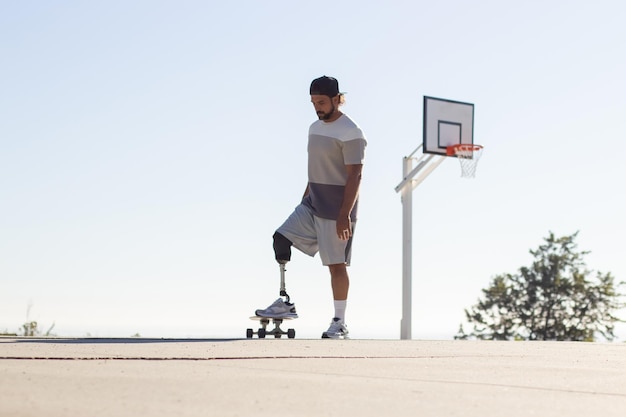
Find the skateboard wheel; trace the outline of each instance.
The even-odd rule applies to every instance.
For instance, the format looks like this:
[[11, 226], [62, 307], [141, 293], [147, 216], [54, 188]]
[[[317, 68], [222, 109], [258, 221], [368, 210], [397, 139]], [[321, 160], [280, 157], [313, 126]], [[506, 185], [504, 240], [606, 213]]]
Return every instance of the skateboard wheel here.
[[295, 338], [295, 330], [293, 329], [288, 329], [287, 334], [288, 338], [292, 339]]
[[246, 337], [248, 338], [252, 338], [254, 333], [253, 334], [253, 330], [254, 329], [248, 328], [246, 332]]
[[261, 327], [258, 331], [258, 337], [261, 338], [265, 338], [266, 334], [266, 330], [262, 328]]

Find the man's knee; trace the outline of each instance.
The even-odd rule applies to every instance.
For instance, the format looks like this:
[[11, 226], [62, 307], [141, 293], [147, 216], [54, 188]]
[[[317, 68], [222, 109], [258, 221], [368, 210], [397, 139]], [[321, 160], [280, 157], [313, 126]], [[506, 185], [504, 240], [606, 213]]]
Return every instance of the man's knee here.
[[332, 264], [328, 265], [331, 276], [331, 277], [338, 276], [347, 276], [347, 267], [346, 263], [339, 263], [337, 264]]
[[290, 261], [291, 255], [291, 250], [292, 242], [280, 233], [276, 232], [273, 236], [273, 246], [275, 254], [275, 258], [278, 263], [284, 264]]

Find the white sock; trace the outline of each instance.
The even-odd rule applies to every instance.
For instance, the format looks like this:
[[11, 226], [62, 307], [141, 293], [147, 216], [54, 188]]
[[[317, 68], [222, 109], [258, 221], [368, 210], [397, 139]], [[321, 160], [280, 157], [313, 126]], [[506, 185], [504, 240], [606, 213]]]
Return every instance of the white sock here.
[[347, 304], [347, 300], [334, 300], [335, 316], [333, 317], [339, 318], [341, 322], [344, 322], [346, 306]]

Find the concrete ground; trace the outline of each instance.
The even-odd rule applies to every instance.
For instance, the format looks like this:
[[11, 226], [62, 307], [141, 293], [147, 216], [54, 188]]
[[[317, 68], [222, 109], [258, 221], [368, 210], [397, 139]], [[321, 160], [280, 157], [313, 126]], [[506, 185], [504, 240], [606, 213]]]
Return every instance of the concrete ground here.
[[426, 341], [259, 339], [242, 340], [178, 339], [63, 339], [0, 337], [0, 417], [61, 416], [143, 416], [336, 416], [490, 416], [624, 416], [626, 412], [626, 343], [510, 342]]

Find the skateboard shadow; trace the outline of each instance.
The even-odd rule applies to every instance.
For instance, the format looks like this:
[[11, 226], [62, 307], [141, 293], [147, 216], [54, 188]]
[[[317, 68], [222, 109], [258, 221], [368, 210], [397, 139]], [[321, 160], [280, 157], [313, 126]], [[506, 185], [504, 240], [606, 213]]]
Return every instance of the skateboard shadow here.
[[230, 342], [240, 340], [246, 340], [241, 338], [203, 338], [199, 339], [173, 338], [21, 338], [13, 339], [3, 343], [7, 343], [60, 344], [144, 344], [167, 343], [205, 343]]

